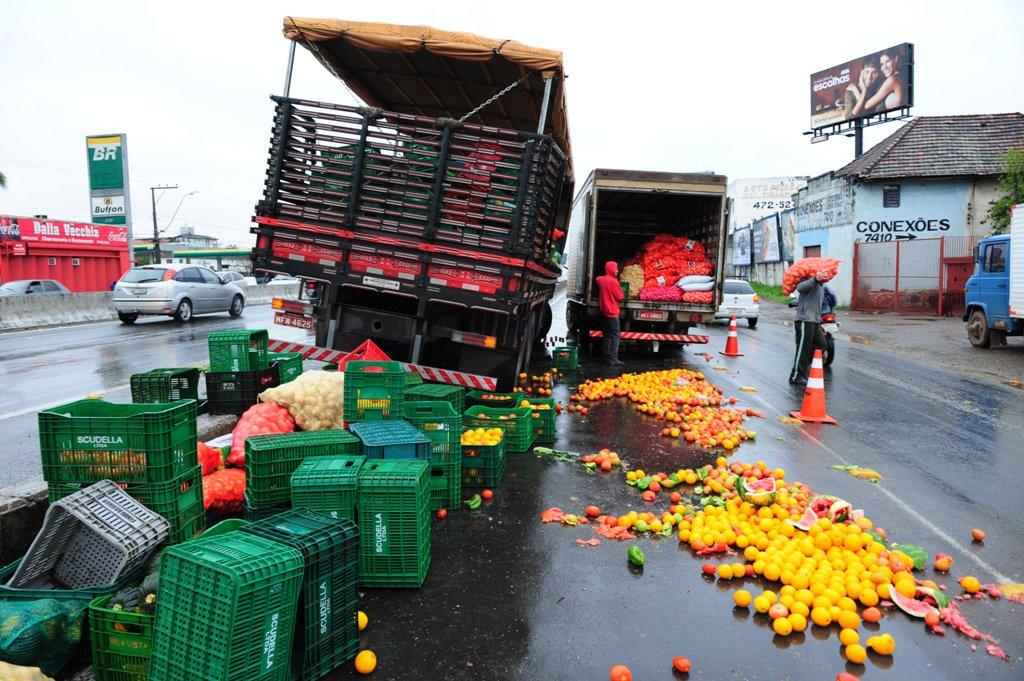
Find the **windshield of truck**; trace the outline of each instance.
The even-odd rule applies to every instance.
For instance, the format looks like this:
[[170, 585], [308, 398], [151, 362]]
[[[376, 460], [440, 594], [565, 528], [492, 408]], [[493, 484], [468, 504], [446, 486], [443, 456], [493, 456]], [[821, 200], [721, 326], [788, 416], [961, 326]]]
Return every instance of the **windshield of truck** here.
[[149, 283], [162, 281], [165, 275], [166, 270], [159, 268], [133, 268], [126, 273], [120, 280], [125, 283]]
[[755, 292], [748, 282], [742, 281], [725, 281], [723, 287], [723, 291], [725, 294], [744, 295], [754, 294]]

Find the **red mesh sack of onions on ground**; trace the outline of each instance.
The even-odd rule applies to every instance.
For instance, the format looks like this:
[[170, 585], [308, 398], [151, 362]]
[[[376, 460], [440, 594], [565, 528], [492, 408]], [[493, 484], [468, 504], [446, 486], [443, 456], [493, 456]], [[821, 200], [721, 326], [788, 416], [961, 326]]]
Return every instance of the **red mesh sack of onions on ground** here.
[[828, 281], [834, 278], [838, 272], [839, 260], [821, 257], [799, 259], [784, 272], [782, 286], [783, 294], [788, 296], [795, 290], [797, 285], [803, 280], [815, 276], [820, 270], [829, 273]]
[[295, 431], [295, 421], [286, 408], [274, 403], [260, 403], [249, 408], [239, 419], [234, 429], [230, 455], [226, 458], [228, 463], [238, 468], [245, 468], [245, 439], [252, 435], [287, 433]]

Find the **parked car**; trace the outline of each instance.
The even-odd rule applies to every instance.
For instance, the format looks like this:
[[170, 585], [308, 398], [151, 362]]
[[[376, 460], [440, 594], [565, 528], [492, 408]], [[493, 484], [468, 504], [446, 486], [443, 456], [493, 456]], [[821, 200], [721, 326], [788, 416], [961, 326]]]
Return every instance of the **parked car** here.
[[19, 295], [47, 293], [70, 293], [69, 289], [58, 281], [50, 279], [32, 280], [14, 280], [0, 284], [0, 297]]
[[229, 283], [241, 284], [245, 278], [241, 273], [234, 271], [223, 271], [218, 273], [222, 280]]
[[245, 299], [243, 291], [233, 283], [226, 282], [214, 272], [204, 267], [190, 266], [177, 270], [164, 266], [153, 265], [133, 268], [124, 274], [114, 287], [113, 304], [123, 324], [133, 324], [140, 315], [169, 315], [182, 322], [189, 321], [193, 315], [227, 311], [231, 317], [239, 317], [244, 309]]
[[746, 318], [749, 328], [755, 328], [758, 320], [760, 298], [747, 281], [738, 279], [725, 279], [723, 285], [723, 293], [722, 302], [715, 314], [715, 319]]
[[256, 276], [244, 276], [241, 283], [248, 286], [256, 286], [260, 284]]

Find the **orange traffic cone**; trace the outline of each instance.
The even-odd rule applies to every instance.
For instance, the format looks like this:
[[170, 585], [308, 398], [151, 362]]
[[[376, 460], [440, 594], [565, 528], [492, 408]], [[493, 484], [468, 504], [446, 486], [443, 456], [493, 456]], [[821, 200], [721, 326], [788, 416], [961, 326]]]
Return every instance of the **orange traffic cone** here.
[[801, 410], [790, 412], [791, 416], [805, 422], [824, 423], [834, 425], [838, 424], [837, 420], [826, 414], [826, 401], [825, 397], [822, 353], [821, 349], [815, 349], [813, 357]]
[[735, 317], [731, 317], [730, 322], [728, 336], [725, 350], [719, 353], [725, 356], [743, 356], [738, 347], [738, 337], [736, 321]]

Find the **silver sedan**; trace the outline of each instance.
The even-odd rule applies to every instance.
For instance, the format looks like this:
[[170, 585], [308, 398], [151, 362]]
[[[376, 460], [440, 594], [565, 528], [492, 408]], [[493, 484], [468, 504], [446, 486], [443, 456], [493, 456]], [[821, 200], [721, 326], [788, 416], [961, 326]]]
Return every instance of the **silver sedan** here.
[[243, 290], [232, 283], [225, 282], [212, 270], [202, 267], [188, 265], [175, 269], [169, 266], [153, 265], [132, 268], [116, 283], [113, 293], [113, 305], [122, 323], [133, 324], [140, 315], [162, 315], [171, 316], [182, 322], [189, 321], [193, 315], [227, 311], [231, 317], [241, 316], [245, 303], [245, 296]]

